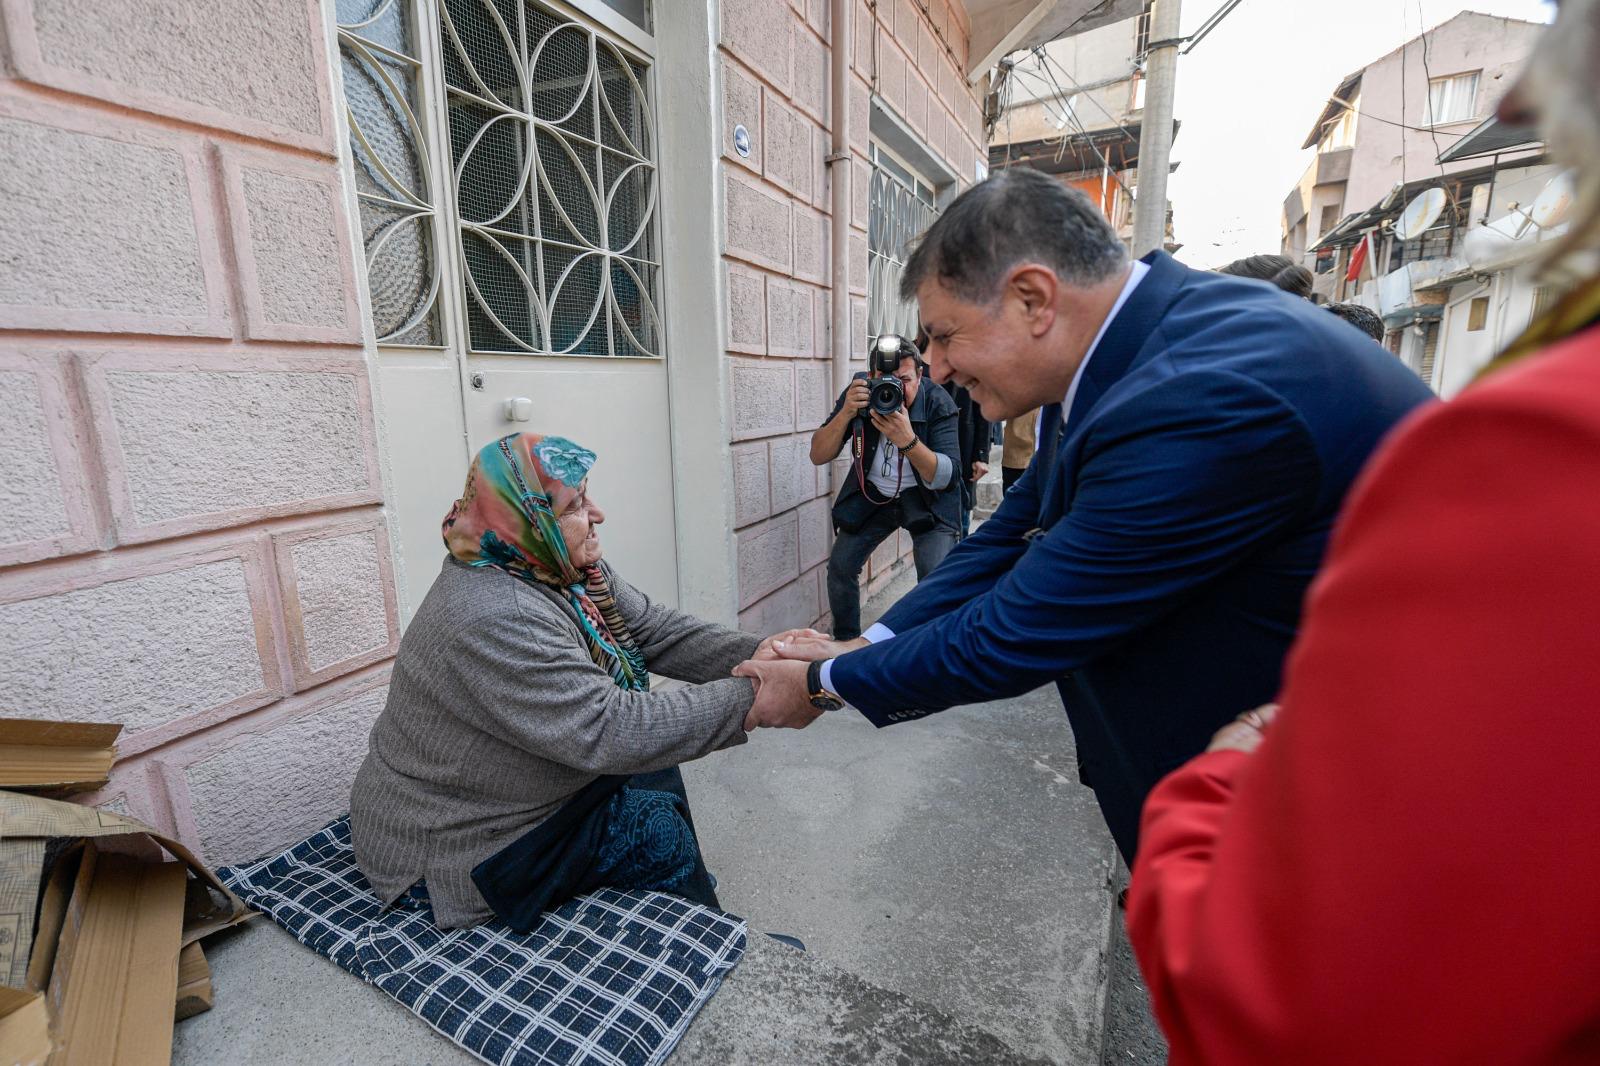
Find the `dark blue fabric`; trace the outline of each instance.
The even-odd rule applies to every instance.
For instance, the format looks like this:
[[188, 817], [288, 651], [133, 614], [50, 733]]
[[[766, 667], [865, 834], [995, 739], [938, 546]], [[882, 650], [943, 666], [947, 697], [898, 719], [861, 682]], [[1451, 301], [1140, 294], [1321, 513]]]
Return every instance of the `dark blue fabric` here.
[[1406, 414], [1432, 397], [1427, 388], [1386, 349], [1315, 306], [1257, 282], [1190, 270], [1163, 253], [1153, 253], [1149, 272], [1110, 325], [1083, 374], [1054, 463], [1030, 465], [994, 515], [881, 620], [897, 637], [837, 659], [830, 675], [837, 691], [880, 727], [957, 705], [1021, 694], [1049, 680], [1058, 685], [1076, 736], [1083, 778], [1091, 784], [1124, 857], [1132, 861], [1143, 798], [1160, 777], [1200, 751], [1221, 723], [1275, 696], [1307, 586], [1315, 574], [1344, 495], [1374, 447]]
[[1052, 463], [1060, 441], [1060, 435], [1063, 428], [1062, 418], [1063, 414], [1062, 404], [1058, 403], [1044, 404], [1040, 409], [1038, 424], [1036, 428], [1036, 450], [1037, 462], [1043, 467], [1047, 467]]
[[401, 1002], [439, 1032], [486, 1061], [508, 1066], [655, 1066], [667, 1058], [696, 1014], [744, 954], [747, 934], [743, 920], [663, 893], [604, 889], [551, 910], [531, 933], [519, 934], [497, 921], [466, 929], [442, 930], [435, 925], [425, 890], [416, 887], [391, 908], [384, 908], [359, 872], [349, 840], [348, 818], [341, 818], [280, 855], [218, 872], [225, 883], [252, 907], [267, 914], [301, 942]]
[[627, 787], [612, 797], [609, 805], [607, 830], [601, 840], [593, 876], [597, 884], [624, 889], [644, 889], [672, 893], [709, 907], [719, 905], [698, 842], [688, 819], [686, 802], [673, 792]]
[[602, 887], [667, 891], [711, 908], [720, 908], [712, 878], [703, 863], [680, 770], [676, 767], [629, 777], [601, 776], [586, 786], [554, 814], [472, 869], [472, 879], [494, 914], [513, 929], [525, 932], [538, 925], [544, 912], [569, 899]]

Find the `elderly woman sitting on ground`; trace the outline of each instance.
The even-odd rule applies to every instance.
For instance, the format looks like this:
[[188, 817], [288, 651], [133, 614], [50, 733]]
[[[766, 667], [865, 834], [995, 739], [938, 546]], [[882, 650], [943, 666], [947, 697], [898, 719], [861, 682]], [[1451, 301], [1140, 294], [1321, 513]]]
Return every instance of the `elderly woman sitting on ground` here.
[[[545, 909], [601, 886], [662, 890], [711, 906], [718, 905], [691, 820], [678, 764], [745, 741], [744, 721], [753, 701], [752, 681], [729, 676], [732, 667], [756, 653], [758, 640], [656, 604], [602, 563], [598, 529], [605, 516], [586, 491], [594, 454], [565, 439], [520, 433], [487, 445], [473, 461], [464, 492], [442, 525], [449, 557], [402, 640], [385, 709], [376, 723], [352, 792], [351, 829], [360, 867], [386, 905], [409, 892], [426, 893], [439, 926], [460, 927], [498, 916], [516, 929], [532, 929]], [[650, 693], [648, 670], [693, 683], [669, 692]]]

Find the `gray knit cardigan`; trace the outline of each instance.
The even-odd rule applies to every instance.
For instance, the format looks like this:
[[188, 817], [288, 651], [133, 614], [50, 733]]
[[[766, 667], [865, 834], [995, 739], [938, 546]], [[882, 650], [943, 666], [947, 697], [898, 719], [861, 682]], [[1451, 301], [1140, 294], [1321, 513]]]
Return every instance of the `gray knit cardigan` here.
[[754, 653], [758, 638], [694, 618], [653, 601], [606, 568], [615, 599], [651, 671], [693, 684], [660, 692], [640, 693], [621, 690], [590, 657], [575, 613], [558, 591], [528, 584], [494, 568], [473, 568], [449, 557], [401, 641], [385, 709], [374, 724], [366, 757], [356, 776], [351, 799], [351, 832], [359, 866], [385, 904], [425, 877], [437, 923], [451, 929], [487, 920], [492, 914], [470, 877], [472, 868], [543, 821], [596, 776], [664, 769], [746, 740], [742, 722], [753, 701], [752, 682], [728, 676], [734, 666]]

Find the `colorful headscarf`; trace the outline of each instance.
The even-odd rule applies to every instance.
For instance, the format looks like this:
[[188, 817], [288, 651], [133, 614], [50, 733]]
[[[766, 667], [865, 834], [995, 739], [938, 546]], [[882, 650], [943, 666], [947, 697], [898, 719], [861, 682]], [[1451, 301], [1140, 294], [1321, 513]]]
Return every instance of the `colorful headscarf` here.
[[443, 522], [442, 533], [450, 555], [474, 567], [494, 566], [521, 580], [562, 590], [578, 615], [592, 659], [623, 689], [647, 691], [648, 670], [598, 564], [578, 570], [571, 561], [556, 518], [575, 500], [597, 456], [565, 438], [524, 433], [507, 436], [482, 448], [472, 463], [464, 491]]

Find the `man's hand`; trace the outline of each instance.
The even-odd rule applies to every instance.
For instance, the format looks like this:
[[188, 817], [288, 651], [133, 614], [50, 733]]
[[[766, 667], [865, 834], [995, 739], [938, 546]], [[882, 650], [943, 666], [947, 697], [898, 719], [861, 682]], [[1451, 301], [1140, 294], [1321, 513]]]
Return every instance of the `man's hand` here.
[[837, 641], [820, 634], [814, 637], [804, 637], [782, 642], [782, 647], [774, 647], [778, 658], [806, 662], [831, 659], [866, 646], [870, 643], [864, 636], [845, 641]]
[[1279, 709], [1278, 704], [1268, 704], [1254, 710], [1245, 712], [1217, 732], [1207, 749], [1208, 752], [1231, 750], [1253, 753], [1262, 741], [1266, 730], [1275, 717]]
[[868, 405], [870, 397], [870, 385], [866, 379], [857, 379], [852, 381], [846, 392], [844, 404], [841, 410], [841, 415], [846, 418], [853, 418]]
[[806, 685], [807, 667], [805, 663], [780, 661], [759, 662], [752, 660], [740, 664], [733, 669], [734, 676], [751, 678], [755, 682], [756, 694], [755, 701], [745, 720], [744, 729], [749, 732], [757, 728], [805, 728], [824, 713], [811, 705]]
[[987, 463], [980, 461], [974, 461], [972, 465], [972, 475], [971, 480], [975, 481], [979, 480], [988, 473], [989, 467]]
[[874, 412], [870, 415], [873, 426], [902, 453], [907, 452], [917, 439], [906, 410], [903, 406], [888, 416]]
[[783, 658], [781, 651], [789, 643], [802, 640], [810, 642], [819, 641], [826, 641], [830, 639], [828, 635], [813, 629], [804, 628], [789, 630], [770, 636], [762, 641], [751, 658], [754, 661], [771, 661]]

